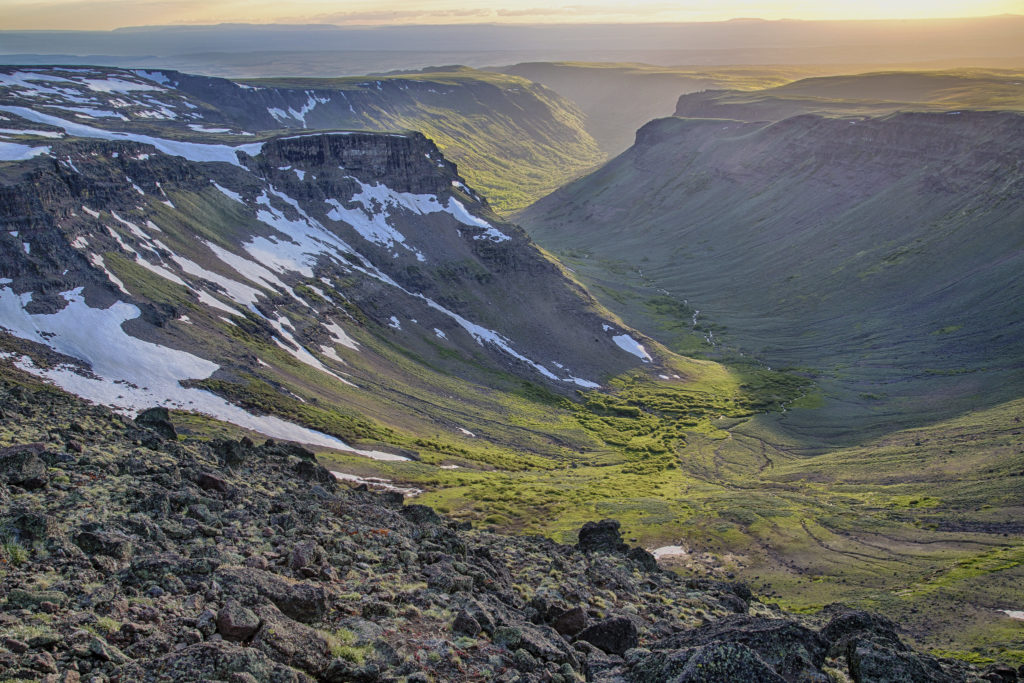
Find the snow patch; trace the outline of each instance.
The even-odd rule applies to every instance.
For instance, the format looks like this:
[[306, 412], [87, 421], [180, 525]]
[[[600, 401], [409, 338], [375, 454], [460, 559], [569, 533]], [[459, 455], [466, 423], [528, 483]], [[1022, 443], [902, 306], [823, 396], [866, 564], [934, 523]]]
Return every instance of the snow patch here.
[[35, 147], [4, 141], [0, 141], [0, 161], [22, 161], [30, 159], [40, 155], [49, 153], [51, 148], [48, 146], [41, 146]]
[[392, 480], [374, 477], [362, 477], [354, 475], [335, 471], [331, 471], [332, 475], [339, 480], [350, 482], [357, 484], [364, 484], [371, 489], [395, 492], [403, 494], [404, 497], [412, 497], [424, 492], [420, 489], [411, 487], [401, 487], [393, 485]]
[[55, 138], [61, 138], [65, 136], [65, 133], [55, 131], [41, 130], [17, 129], [12, 129], [0, 128], [0, 133], [16, 135], [31, 135], [40, 137]]
[[623, 350], [638, 357], [644, 362], [651, 362], [652, 358], [641, 344], [628, 335], [624, 334], [611, 337], [613, 342]]
[[360, 349], [358, 343], [347, 334], [337, 323], [332, 322], [322, 326], [331, 334], [333, 342], [354, 350]]
[[242, 166], [237, 155], [239, 151], [251, 155], [257, 155], [262, 151], [263, 143], [253, 143], [236, 146], [217, 144], [205, 144], [158, 138], [145, 135], [100, 129], [39, 112], [23, 107], [0, 106], [0, 110], [16, 114], [29, 120], [61, 127], [70, 135], [89, 138], [112, 140], [128, 140], [151, 145], [163, 153], [173, 156], [179, 156], [195, 162], [222, 162]]
[[218, 190], [227, 197], [235, 201], [244, 205], [245, 203], [241, 195], [220, 185], [215, 181], [211, 181], [211, 182], [217, 190]]

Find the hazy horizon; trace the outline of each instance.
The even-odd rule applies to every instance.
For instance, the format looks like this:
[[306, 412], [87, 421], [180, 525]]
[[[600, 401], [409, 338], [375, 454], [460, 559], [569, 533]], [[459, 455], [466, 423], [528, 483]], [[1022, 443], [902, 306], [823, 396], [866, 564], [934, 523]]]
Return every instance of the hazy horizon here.
[[497, 7], [488, 0], [386, 0], [382, 2], [350, 0], [340, 3], [324, 0], [296, 0], [284, 6], [269, 0], [228, 0], [212, 3], [189, 0], [161, 0], [139, 3], [111, 0], [8, 0], [0, 11], [0, 23], [9, 30], [108, 30], [135, 26], [208, 25], [228, 23], [366, 26], [431, 25], [493, 23], [515, 25], [529, 24], [718, 22], [740, 18], [758, 18], [766, 20], [902, 20], [981, 17], [1024, 12], [1021, 0], [864, 0], [855, 3], [847, 0], [825, 0], [813, 3], [805, 0], [729, 0], [680, 4], [655, 0], [638, 0], [628, 3], [600, 0], [541, 6], [533, 0], [505, 0]]

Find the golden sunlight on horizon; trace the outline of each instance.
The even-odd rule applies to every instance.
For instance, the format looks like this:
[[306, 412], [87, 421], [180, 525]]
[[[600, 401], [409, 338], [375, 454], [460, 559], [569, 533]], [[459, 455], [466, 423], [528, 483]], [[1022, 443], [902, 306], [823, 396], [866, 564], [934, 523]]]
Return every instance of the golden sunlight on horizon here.
[[496, 23], [619, 23], [723, 21], [738, 18], [817, 20], [918, 19], [979, 17], [1006, 14], [1024, 14], [1024, 0], [780, 0], [773, 2], [750, 0], [696, 1], [684, 5], [658, 0], [602, 0], [545, 5], [534, 0], [506, 0], [497, 4], [489, 0], [402, 0], [380, 1], [294, 0], [286, 5], [272, 0], [225, 0], [214, 3], [204, 0], [153, 0], [145, 3], [132, 0], [1, 0], [0, 27], [7, 30], [101, 30], [146, 25], [257, 23], [368, 25]]

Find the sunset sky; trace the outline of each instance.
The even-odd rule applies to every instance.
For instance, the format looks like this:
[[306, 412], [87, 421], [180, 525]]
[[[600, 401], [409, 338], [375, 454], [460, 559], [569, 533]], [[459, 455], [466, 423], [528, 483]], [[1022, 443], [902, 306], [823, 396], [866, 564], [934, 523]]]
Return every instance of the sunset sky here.
[[224, 22], [269, 23], [325, 23], [347, 25], [374, 24], [437, 24], [495, 22], [508, 23], [536, 23], [717, 21], [742, 17], [806, 19], [886, 19], [984, 16], [1002, 14], [1024, 14], [1024, 0], [743, 0], [693, 0], [681, 3], [658, 0], [601, 0], [586, 2], [546, 3], [535, 0], [380, 0], [376, 1], [296, 0], [287, 3], [271, 0], [0, 0], [0, 27], [7, 29], [83, 29], [98, 30], [129, 26], [168, 24], [212, 24]]

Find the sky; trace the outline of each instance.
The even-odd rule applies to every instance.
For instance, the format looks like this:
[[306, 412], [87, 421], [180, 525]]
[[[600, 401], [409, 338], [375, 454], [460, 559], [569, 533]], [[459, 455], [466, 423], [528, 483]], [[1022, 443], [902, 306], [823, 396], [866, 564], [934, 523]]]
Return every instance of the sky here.
[[102, 30], [128, 26], [175, 24], [214, 24], [222, 22], [363, 25], [490, 23], [599, 23], [719, 21], [738, 18], [825, 20], [848, 19], [911, 19], [1024, 14], [1024, 0], [693, 0], [678, 2], [659, 0], [601, 0], [558, 2], [529, 0], [293, 0], [284, 3], [279, 0], [0, 0], [0, 27], [6, 30], [67, 29]]

